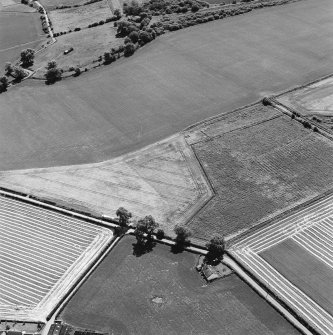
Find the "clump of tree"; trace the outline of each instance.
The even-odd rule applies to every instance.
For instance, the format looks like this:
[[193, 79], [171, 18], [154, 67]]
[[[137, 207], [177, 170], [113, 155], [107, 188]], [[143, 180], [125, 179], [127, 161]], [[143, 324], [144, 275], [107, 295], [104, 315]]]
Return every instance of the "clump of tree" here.
[[1, 78], [0, 76], [0, 93], [1, 93], [7, 90], [9, 83], [8, 78], [6, 76], [2, 76]]
[[45, 75], [46, 81], [47, 84], [51, 84], [62, 79], [62, 73], [63, 73], [62, 69], [59, 69], [55, 60], [51, 60], [53, 61], [49, 61], [46, 67], [46, 68], [47, 71]]
[[158, 229], [156, 233], [156, 237], [158, 240], [162, 240], [165, 236], [165, 233], [163, 229]]
[[119, 207], [116, 212], [116, 216], [118, 217], [118, 221], [121, 226], [126, 227], [129, 225], [130, 219], [132, 217], [132, 213], [128, 211], [128, 210], [123, 207]]
[[133, 251], [135, 255], [139, 256], [152, 250], [156, 243], [154, 242], [153, 235], [154, 231], [159, 227], [159, 225], [151, 215], [149, 215], [139, 220], [136, 226], [136, 228], [134, 234], [136, 238], [137, 242], [134, 246], [134, 247]]
[[15, 79], [15, 81], [19, 82], [26, 77], [26, 73], [21, 67], [15, 66], [13, 68], [12, 75]]
[[206, 259], [207, 263], [211, 264], [215, 264], [219, 262], [223, 259], [223, 257], [225, 250], [225, 242], [224, 237], [218, 234], [217, 234], [213, 236], [213, 237], [206, 245], [208, 252], [206, 256]]
[[128, 57], [134, 54], [135, 50], [135, 45], [131, 42], [124, 44], [124, 56], [127, 57]]
[[24, 50], [21, 53], [21, 57], [22, 67], [24, 67], [25, 68], [33, 65], [35, 52], [33, 49], [29, 48]]
[[6, 62], [5, 67], [5, 71], [6, 75], [12, 75], [13, 71], [13, 67], [11, 63], [10, 62]]
[[182, 252], [185, 248], [185, 247], [189, 246], [190, 242], [190, 238], [192, 234], [190, 230], [186, 227], [180, 226], [181, 225], [176, 225], [174, 229], [174, 233], [176, 234], [175, 243], [175, 244], [172, 249], [173, 252]]
[[142, 12], [142, 8], [136, 0], [132, 0], [132, 1], [128, 3], [126, 1], [123, 6], [123, 11], [125, 15], [137, 16]]

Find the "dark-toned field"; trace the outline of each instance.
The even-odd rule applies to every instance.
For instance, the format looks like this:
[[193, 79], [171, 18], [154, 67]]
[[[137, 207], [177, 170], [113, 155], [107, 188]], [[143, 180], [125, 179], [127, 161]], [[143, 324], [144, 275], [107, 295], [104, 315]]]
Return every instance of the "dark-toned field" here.
[[138, 258], [132, 255], [133, 244], [135, 239], [127, 236], [107, 257], [87, 281], [83, 285], [61, 313], [60, 318], [73, 325], [84, 328], [109, 332], [115, 335], [122, 334], [157, 334], [162, 335], [199, 334], [272, 335], [299, 334], [296, 330], [271, 307], [234, 274], [229, 277], [206, 286], [203, 280], [194, 268], [197, 256], [189, 253], [175, 254], [171, 253], [169, 247], [162, 245], [157, 245], [152, 252]]
[[[10, 61], [10, 62], [14, 61], [20, 57], [20, 52], [27, 48], [35, 48], [43, 41], [44, 37], [42, 33], [40, 20], [39, 18], [39, 14], [35, 13], [7, 12], [2, 12], [0, 4], [0, 71], [2, 72], [4, 68], [5, 62]], [[0, 110], [2, 113], [4, 107], [0, 102]]]
[[287, 5], [257, 10], [247, 14], [197, 26], [163, 36], [140, 50], [132, 57], [84, 75], [49, 86], [41, 82], [28, 81], [0, 96], [0, 169], [12, 169], [72, 164], [99, 161], [133, 150], [163, 138], [207, 117], [234, 109], [268, 94], [289, 88], [301, 83], [308, 82], [332, 70], [333, 55], [331, 51], [333, 23], [331, 16], [333, 5], [332, 0], [307, 0]]
[[[214, 130], [214, 124], [209, 128], [203, 126], [204, 131], [211, 140], [204, 140], [192, 146], [195, 151], [213, 185], [217, 194], [194, 218], [188, 225], [197, 237], [208, 239], [216, 232], [227, 235], [246, 229], [306, 200], [310, 199], [333, 187], [333, 143], [321, 136], [304, 128], [301, 124], [282, 114], [277, 118], [271, 108], [264, 107], [260, 104], [246, 110], [248, 115], [242, 111], [228, 114], [221, 122], [228, 124], [228, 116], [232, 120], [242, 119], [246, 128], [241, 128], [241, 122], [236, 123], [240, 129], [225, 130], [221, 127], [220, 134]], [[253, 113], [259, 119], [260, 112], [268, 118], [250, 126], [247, 121]], [[215, 125], [219, 130], [219, 122]]]
[[285, 277], [300, 289], [329, 313], [333, 315], [333, 295], [332, 291], [333, 275], [333, 269], [317, 258], [310, 253], [298, 243], [291, 239], [288, 239], [260, 253], [260, 256], [264, 259]]

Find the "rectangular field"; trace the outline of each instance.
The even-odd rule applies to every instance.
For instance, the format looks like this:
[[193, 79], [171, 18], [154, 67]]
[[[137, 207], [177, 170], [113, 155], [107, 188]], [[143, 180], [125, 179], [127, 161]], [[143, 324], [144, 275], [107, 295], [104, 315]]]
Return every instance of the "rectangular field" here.
[[[333, 269], [309, 252], [300, 244], [291, 238], [284, 241], [270, 248], [259, 254], [263, 259], [274, 267], [281, 274], [317, 303], [330, 314], [333, 315]], [[332, 235], [327, 238], [327, 243], [331, 243], [333, 237]], [[319, 250], [321, 247], [319, 238], [317, 241]], [[329, 248], [329, 244], [323, 249]], [[329, 254], [332, 258], [333, 253]]]
[[82, 273], [96, 258], [113, 236], [111, 230], [82, 221], [23, 202], [0, 195], [0, 233], [1, 237], [0, 252], [1, 267], [0, 272], [0, 315], [1, 319], [29, 321], [43, 321], [59, 301], [75, 283]]
[[127, 236], [115, 247], [77, 292], [65, 307], [59, 318], [71, 325], [86, 329], [93, 329], [114, 334], [136, 335], [141, 334], [154, 335], [224, 334], [269, 335], [293, 335], [300, 334], [288, 322], [241, 280], [235, 274], [207, 286], [194, 267], [197, 260], [197, 255], [186, 252], [175, 254], [170, 251], [170, 247], [158, 243], [152, 251], [139, 257], [134, 254], [135, 237]]
[[314, 328], [322, 334], [333, 334], [333, 295], [332, 291], [333, 273], [333, 248], [332, 244], [333, 236], [333, 194], [304, 207], [286, 217], [246, 235], [233, 245], [230, 251], [237, 259], [265, 285]]
[[72, 30], [76, 28], [86, 28], [90, 24], [100, 21], [112, 16], [112, 13], [108, 4], [107, 0], [103, 0], [89, 5], [86, 5], [75, 8], [52, 10], [49, 15], [49, 16], [54, 28], [54, 33]]
[[215, 196], [193, 219], [188, 225], [193, 231], [196, 236], [207, 239], [215, 232], [227, 235], [236, 234], [270, 218], [296, 205], [312, 198], [329, 189], [333, 188], [333, 143], [322, 136], [306, 129], [298, 122], [294, 121], [273, 109], [258, 105], [222, 116], [214, 123], [204, 124], [191, 131], [188, 138], [198, 158], [206, 172], [216, 192]]

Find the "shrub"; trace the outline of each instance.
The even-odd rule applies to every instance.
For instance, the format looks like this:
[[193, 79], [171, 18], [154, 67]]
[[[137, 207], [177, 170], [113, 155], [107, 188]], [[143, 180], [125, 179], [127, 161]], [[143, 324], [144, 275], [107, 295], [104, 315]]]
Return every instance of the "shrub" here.
[[7, 75], [11, 75], [13, 71], [13, 67], [11, 63], [10, 62], [6, 62], [5, 67], [5, 72]]
[[137, 31], [132, 31], [128, 36], [130, 40], [134, 43], [137, 43], [139, 39], [139, 35]]
[[74, 76], [79, 76], [81, 73], [81, 71], [79, 67], [76, 67], [74, 71], [74, 73], [75, 71]]
[[61, 80], [62, 75], [62, 71], [56, 67], [54, 68], [52, 68], [48, 69], [45, 75], [46, 81], [48, 83], [53, 83], [59, 80]]
[[316, 127], [314, 127], [313, 130], [315, 132], [319, 132], [318, 128]]
[[1, 78], [0, 76], [0, 93], [7, 90], [9, 84], [8, 80], [6, 76], [2, 76]]
[[13, 75], [17, 81], [21, 81], [26, 75], [25, 71], [22, 68], [18, 67], [14, 67], [13, 74]]
[[135, 48], [134, 44], [130, 42], [131, 43], [127, 43], [124, 47], [124, 56], [127, 57], [128, 57], [134, 54], [135, 50]]
[[165, 231], [164, 233], [163, 229], [158, 229], [156, 235], [157, 239], [162, 240], [165, 236]]
[[76, 32], [81, 30], [81, 28], [78, 28], [78, 27], [73, 30]]

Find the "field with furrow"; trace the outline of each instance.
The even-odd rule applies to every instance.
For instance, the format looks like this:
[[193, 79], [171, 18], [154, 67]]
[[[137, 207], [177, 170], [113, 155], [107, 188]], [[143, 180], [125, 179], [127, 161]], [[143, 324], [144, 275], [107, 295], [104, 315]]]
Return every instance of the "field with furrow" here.
[[105, 246], [112, 239], [113, 235], [111, 230], [88, 223], [48, 210], [37, 207], [31, 203], [27, 203], [7, 197], [2, 193], [0, 197], [0, 233], [1, 237], [0, 252], [0, 261], [1, 265], [0, 274], [0, 317], [11, 318], [15, 320], [30, 321], [45, 321], [46, 316], [74, 283], [87, 266], [91, 264]]
[[333, 248], [332, 244], [333, 236], [333, 195], [329, 195], [298, 210], [287, 216], [246, 235], [232, 245], [230, 252], [264, 284], [283, 300], [314, 328], [322, 334], [333, 334], [333, 295], [332, 291], [333, 273]]

